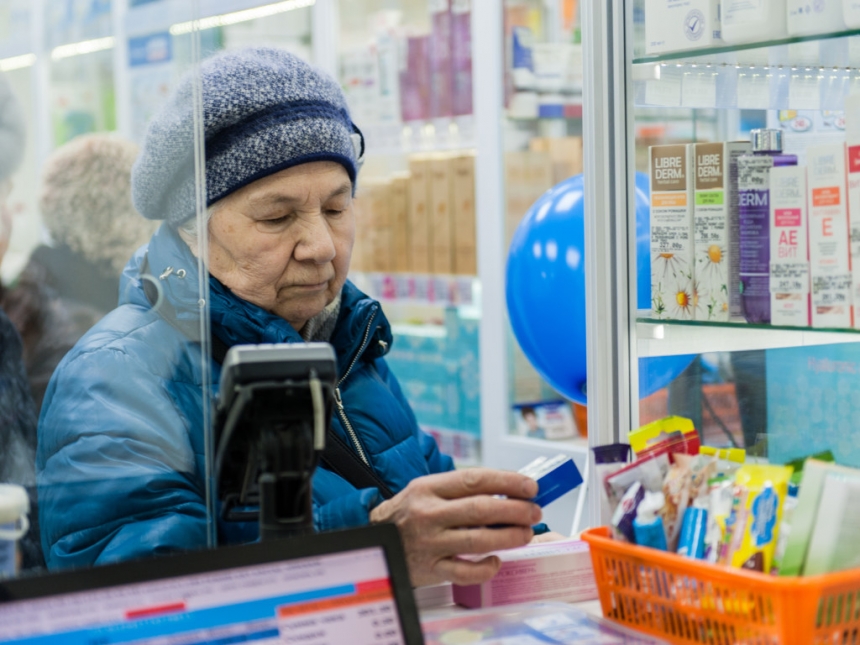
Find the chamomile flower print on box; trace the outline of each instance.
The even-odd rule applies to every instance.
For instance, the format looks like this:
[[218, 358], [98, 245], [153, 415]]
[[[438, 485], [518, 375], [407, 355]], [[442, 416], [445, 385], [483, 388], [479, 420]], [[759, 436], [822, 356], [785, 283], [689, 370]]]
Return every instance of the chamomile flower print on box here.
[[651, 216], [651, 279], [652, 311], [654, 317], [693, 320], [695, 315], [694, 294], [694, 253], [691, 160], [692, 146], [682, 144], [650, 147]]
[[751, 149], [748, 142], [701, 143], [694, 146], [695, 189], [694, 198], [695, 277], [697, 284], [696, 320], [727, 321], [741, 316], [739, 284], [737, 173], [737, 158]]

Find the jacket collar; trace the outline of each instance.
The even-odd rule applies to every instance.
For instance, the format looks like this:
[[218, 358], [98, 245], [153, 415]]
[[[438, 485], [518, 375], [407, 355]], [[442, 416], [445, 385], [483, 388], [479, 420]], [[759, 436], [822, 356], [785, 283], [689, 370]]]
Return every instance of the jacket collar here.
[[[175, 310], [175, 318], [183, 332], [194, 340], [199, 339], [199, 317], [201, 309], [198, 287], [200, 274], [198, 260], [174, 230], [163, 224], [151, 238], [150, 243], [135, 254], [124, 271], [120, 286], [120, 304], [130, 303], [150, 307], [144, 288], [144, 280], [153, 285]], [[228, 345], [293, 342], [303, 342], [301, 336], [286, 320], [236, 296], [214, 277], [209, 276], [211, 331]], [[330, 341], [338, 357], [340, 373], [344, 374], [359, 352], [366, 361], [384, 356], [391, 344], [392, 338], [390, 326], [379, 304], [347, 281], [342, 292], [342, 301], [337, 323]]]

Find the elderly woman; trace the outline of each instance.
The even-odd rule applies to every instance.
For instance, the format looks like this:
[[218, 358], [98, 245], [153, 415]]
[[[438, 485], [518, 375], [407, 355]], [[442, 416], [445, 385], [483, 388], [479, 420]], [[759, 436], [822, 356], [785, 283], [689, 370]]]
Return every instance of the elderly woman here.
[[[356, 228], [355, 190], [361, 141], [337, 84], [286, 52], [259, 48], [222, 54], [201, 64], [209, 222], [205, 231], [196, 231], [191, 85], [188, 79], [152, 123], [132, 175], [135, 204], [144, 217], [167, 220], [125, 268], [120, 305], [85, 336], [59, 367], [46, 394], [37, 458], [44, 549], [49, 567], [83, 566], [207, 545], [202, 356], [199, 340], [200, 300], [196, 237], [208, 236], [209, 304], [212, 337], [223, 344], [329, 341], [336, 351], [340, 373], [338, 404], [331, 431], [354, 450], [395, 495], [385, 501], [377, 488], [360, 488], [322, 466], [313, 479], [314, 519], [318, 531], [382, 522], [396, 522], [403, 536], [413, 582], [422, 585], [447, 579], [470, 583], [490, 578], [500, 566], [497, 557], [471, 562], [456, 556], [527, 544], [541, 511], [527, 499], [536, 494], [535, 482], [516, 474], [488, 470], [452, 471], [452, 462], [420, 428], [384, 358], [393, 339], [381, 306], [346, 281]], [[257, 537], [256, 523], [217, 523], [219, 542], [251, 541]], [[157, 283], [161, 296], [157, 311], [146, 291]], [[221, 366], [213, 361], [209, 368], [217, 387]]]

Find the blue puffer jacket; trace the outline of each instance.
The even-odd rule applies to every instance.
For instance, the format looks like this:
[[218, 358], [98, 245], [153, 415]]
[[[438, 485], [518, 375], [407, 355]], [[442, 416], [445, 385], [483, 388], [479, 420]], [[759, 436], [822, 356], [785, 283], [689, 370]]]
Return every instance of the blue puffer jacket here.
[[[207, 524], [203, 405], [203, 361], [199, 344], [190, 339], [199, 334], [198, 264], [186, 245], [165, 224], [125, 268], [119, 307], [88, 332], [62, 361], [48, 388], [40, 420], [37, 462], [42, 540], [48, 566], [54, 568], [90, 565], [206, 546], [211, 527]], [[392, 341], [390, 328], [379, 304], [347, 283], [343, 289], [341, 310], [331, 341], [337, 354], [344, 410], [373, 468], [395, 493], [416, 477], [454, 468], [450, 458], [440, 453], [433, 439], [421, 431], [397, 381], [383, 359]], [[216, 280], [210, 278], [211, 331], [227, 344], [297, 342], [302, 338], [286, 321], [235, 296]], [[319, 467], [313, 481], [315, 525], [319, 531], [367, 524], [370, 510], [382, 500], [376, 488], [358, 490], [336, 474]], [[147, 261], [149, 280], [161, 286], [164, 298], [175, 308], [180, 331], [155, 312], [146, 298], [141, 277]], [[257, 524], [217, 523], [219, 542], [251, 541], [257, 538]], [[334, 414], [333, 431], [353, 446], [339, 415]], [[217, 393], [221, 366], [209, 360], [213, 393]]]

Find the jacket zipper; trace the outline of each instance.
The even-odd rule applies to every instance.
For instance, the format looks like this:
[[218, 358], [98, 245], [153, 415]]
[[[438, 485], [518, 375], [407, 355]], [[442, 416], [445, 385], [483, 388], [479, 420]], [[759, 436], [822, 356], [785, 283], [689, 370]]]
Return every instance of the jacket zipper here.
[[372, 324], [378, 311], [374, 310], [367, 325], [360, 348], [354, 356], [348, 368], [342, 377], [338, 381], [334, 391], [335, 399], [339, 414], [359, 456], [365, 464], [369, 466], [369, 461], [359, 441], [357, 434], [347, 416], [345, 410], [341, 397], [340, 386], [350, 374], [359, 357], [361, 356], [369, 340]]

